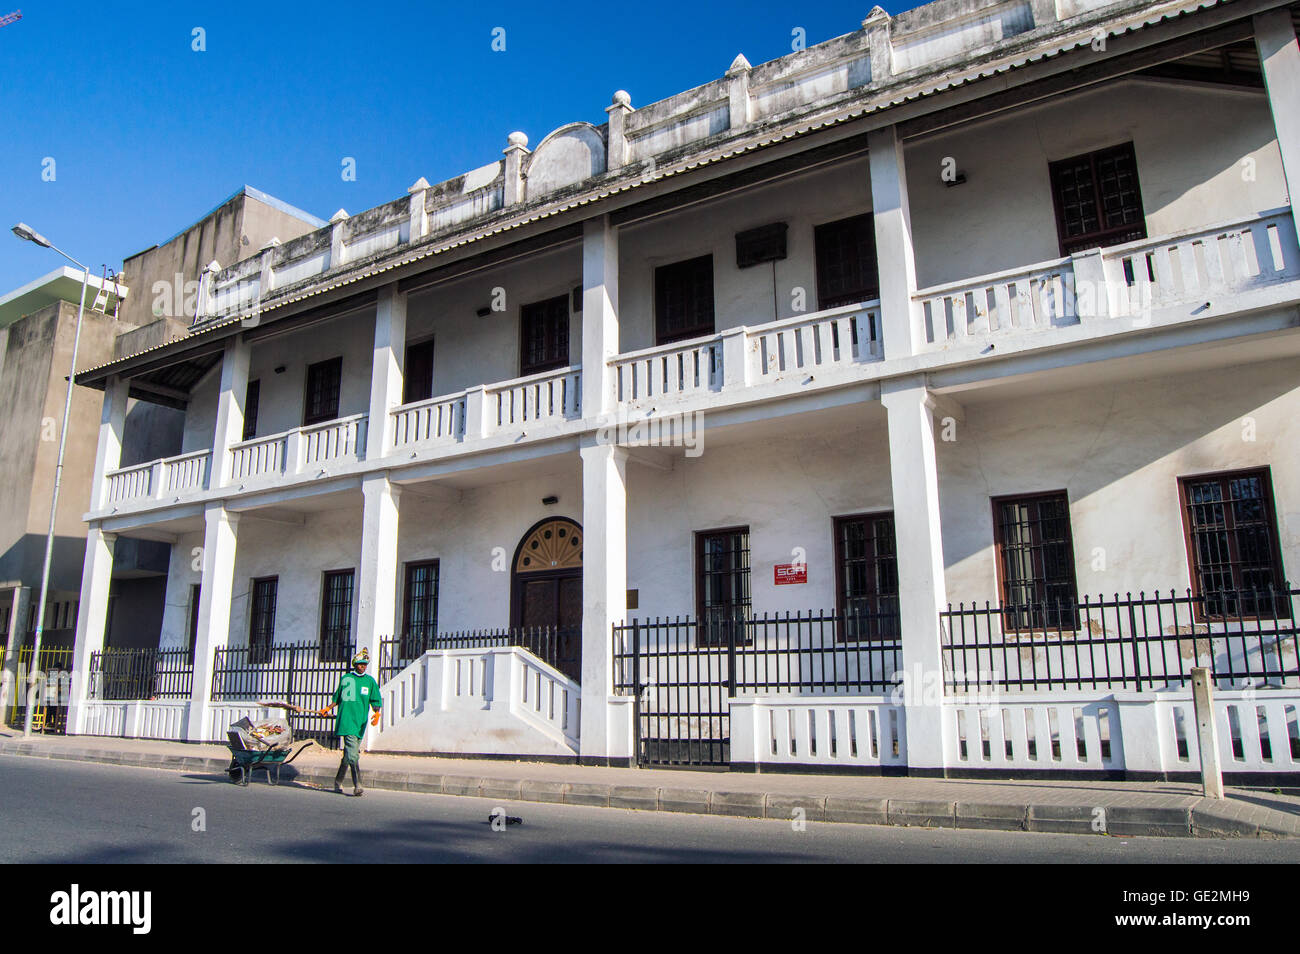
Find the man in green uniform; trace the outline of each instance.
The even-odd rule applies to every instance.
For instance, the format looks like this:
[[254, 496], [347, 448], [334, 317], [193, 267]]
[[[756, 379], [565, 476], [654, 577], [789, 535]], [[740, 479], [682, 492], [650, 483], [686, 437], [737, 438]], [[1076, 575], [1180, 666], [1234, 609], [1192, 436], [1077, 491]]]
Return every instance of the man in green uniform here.
[[370, 719], [372, 725], [378, 724], [383, 703], [379, 686], [374, 678], [366, 674], [369, 661], [368, 650], [364, 648], [351, 661], [354, 670], [343, 675], [330, 704], [318, 713], [323, 716], [328, 715], [333, 708], [338, 707], [335, 731], [341, 739], [343, 755], [335, 780], [335, 791], [342, 794], [345, 771], [350, 768], [355, 797], [364, 794], [359, 773], [360, 742], [365, 732], [367, 715], [373, 710]]

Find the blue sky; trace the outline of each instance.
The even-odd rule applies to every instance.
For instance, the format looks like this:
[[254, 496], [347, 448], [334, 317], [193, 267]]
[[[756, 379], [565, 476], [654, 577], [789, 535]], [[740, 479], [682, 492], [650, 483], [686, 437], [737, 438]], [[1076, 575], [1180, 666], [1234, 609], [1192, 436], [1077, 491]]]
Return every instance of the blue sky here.
[[[790, 52], [793, 28], [803, 27], [808, 45], [855, 30], [871, 8], [870, 0], [792, 4], [787, 2], [619, 4], [580, 1], [561, 4], [306, 3], [240, 4], [26, 2], [0, 0], [0, 16], [20, 8], [24, 18], [0, 31], [0, 295], [54, 269], [61, 262], [54, 253], [12, 238], [7, 227], [23, 220], [99, 274], [102, 263], [120, 269], [123, 258], [167, 239], [247, 183], [325, 219], [341, 206], [354, 213], [401, 196], [418, 176], [436, 182], [500, 158], [509, 131], [523, 130], [534, 144], [560, 124], [580, 120], [602, 124], [613, 91], [627, 89], [636, 107], [719, 77], [740, 51], [756, 64]], [[356, 182], [341, 179], [344, 156], [356, 159]], [[496, 27], [505, 28], [505, 52], [490, 48]], [[195, 27], [205, 30], [205, 51], [193, 51]], [[892, 13], [916, 4], [901, 1], [886, 6]]]

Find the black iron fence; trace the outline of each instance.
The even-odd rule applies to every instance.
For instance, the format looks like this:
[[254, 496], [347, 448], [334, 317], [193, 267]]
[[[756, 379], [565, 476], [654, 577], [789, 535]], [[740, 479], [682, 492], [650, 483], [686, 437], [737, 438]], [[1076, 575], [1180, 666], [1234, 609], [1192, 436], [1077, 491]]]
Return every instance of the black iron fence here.
[[881, 693], [891, 691], [901, 660], [897, 613], [834, 613], [813, 611], [704, 621], [683, 617], [639, 621], [613, 628], [614, 692], [636, 697], [637, 757], [642, 764], [677, 765], [726, 765], [730, 757], [729, 699], [735, 695], [780, 693], [817, 694]]
[[146, 648], [110, 648], [91, 654], [89, 673], [89, 697], [102, 700], [190, 699], [193, 671], [193, 660], [188, 648], [172, 649]]
[[391, 637], [381, 637], [378, 681], [384, 683], [426, 652], [435, 650], [475, 649], [516, 646], [526, 650], [576, 681], [580, 680], [581, 654], [581, 628], [533, 627]]
[[[282, 701], [314, 711], [329, 705], [341, 677], [350, 668], [351, 646], [323, 646], [318, 642], [296, 644], [280, 644], [231, 647], [215, 650], [210, 698], [215, 702], [246, 701]], [[291, 718], [295, 734], [299, 738], [312, 738], [329, 747], [337, 747], [333, 716], [297, 715]]]
[[1070, 689], [1155, 690], [1186, 685], [1193, 667], [1211, 668], [1217, 688], [1300, 684], [1297, 656], [1297, 589], [1287, 587], [1279, 590], [1221, 592], [1202, 597], [1189, 591], [1091, 598], [1020, 606], [960, 604], [940, 614], [946, 688], [967, 693], [973, 689], [1032, 690]]

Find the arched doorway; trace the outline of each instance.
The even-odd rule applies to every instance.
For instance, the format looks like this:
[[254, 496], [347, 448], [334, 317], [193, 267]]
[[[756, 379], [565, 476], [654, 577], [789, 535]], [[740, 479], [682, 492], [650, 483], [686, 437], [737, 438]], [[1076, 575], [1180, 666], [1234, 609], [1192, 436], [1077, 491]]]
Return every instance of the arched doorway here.
[[525, 631], [520, 642], [531, 647], [538, 656], [575, 681], [581, 678], [582, 583], [582, 528], [569, 518], [547, 518], [537, 523], [525, 534], [516, 550], [512, 567], [511, 608], [512, 627]]

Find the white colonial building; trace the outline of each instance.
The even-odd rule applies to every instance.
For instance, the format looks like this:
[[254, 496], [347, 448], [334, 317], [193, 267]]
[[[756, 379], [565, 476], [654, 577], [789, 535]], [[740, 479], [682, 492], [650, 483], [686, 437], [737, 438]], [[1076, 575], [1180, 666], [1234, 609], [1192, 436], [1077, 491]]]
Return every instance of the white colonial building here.
[[[1295, 571], [1300, 561], [1300, 258], [1291, 195], [1300, 185], [1300, 65], [1295, 8], [1280, 0], [939, 0], [892, 18], [877, 7], [855, 32], [753, 67], [740, 55], [718, 80], [647, 106], [616, 92], [605, 125], [566, 124], [535, 144], [514, 132], [500, 160], [390, 202], [206, 271], [189, 335], [78, 374], [105, 395], [78, 630], [71, 731], [208, 740], [267, 698], [319, 704], [353, 645], [369, 646], [388, 701], [374, 749], [666, 764], [959, 774], [986, 770], [1169, 777], [1198, 766], [1187, 676], [1196, 664], [1214, 668], [1225, 770], [1244, 779], [1300, 768]], [[101, 650], [115, 537], [172, 544], [160, 649], [145, 668]], [[123, 412], [130, 397], [185, 408], [184, 445], [162, 460], [119, 467]]]

